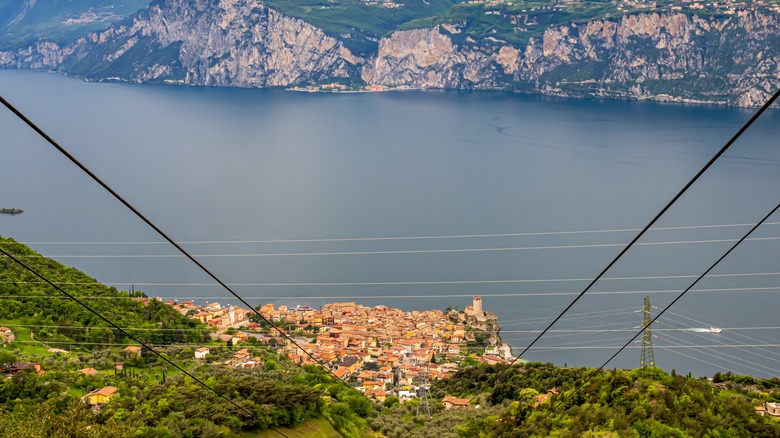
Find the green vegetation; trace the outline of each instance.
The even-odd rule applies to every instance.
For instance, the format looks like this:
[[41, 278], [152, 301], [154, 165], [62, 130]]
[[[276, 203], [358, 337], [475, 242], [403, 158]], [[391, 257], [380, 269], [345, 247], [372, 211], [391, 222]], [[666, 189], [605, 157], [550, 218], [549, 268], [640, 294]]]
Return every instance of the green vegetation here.
[[[35, 326], [34, 338], [57, 348], [76, 349], [85, 344], [130, 344], [131, 340], [84, 308], [43, 282], [36, 276], [6, 257], [0, 257], [0, 295], [4, 297], [0, 302], [1, 323], [11, 320], [18, 325]], [[0, 243], [3, 249], [20, 258], [47, 278], [74, 296], [86, 299], [95, 310], [121, 327], [127, 327], [132, 334], [144, 342], [159, 345], [178, 343], [202, 343], [208, 340], [209, 330], [204, 326], [179, 314], [169, 306], [157, 300], [150, 300], [146, 303], [133, 300], [129, 294], [101, 284], [77, 270], [43, 257], [26, 247], [10, 239], [0, 237]], [[21, 336], [28, 330], [12, 329]], [[35, 345], [28, 342], [22, 345]]]
[[451, 36], [455, 42], [464, 42], [469, 36], [476, 41], [491, 37], [505, 41], [518, 46], [525, 46], [531, 38], [541, 38], [545, 30], [550, 26], [584, 22], [594, 19], [606, 18], [617, 12], [613, 2], [578, 2], [554, 3], [535, 1], [518, 1], [495, 4], [458, 4], [438, 16], [412, 20], [399, 27], [402, 30], [431, 27], [442, 24], [459, 29]]
[[[482, 436], [468, 431], [484, 431], [493, 424], [490, 436], [513, 437], [559, 436], [563, 437], [594, 436], [680, 437], [707, 436], [715, 437], [780, 436], [780, 423], [769, 417], [759, 417], [752, 408], [764, 401], [780, 401], [780, 379], [762, 380], [759, 385], [766, 390], [761, 397], [748, 386], [733, 385], [726, 391], [717, 388], [708, 379], [668, 374], [658, 368], [646, 370], [615, 370], [598, 372], [578, 393], [572, 392], [592, 370], [583, 368], [557, 368], [550, 364], [533, 363], [510, 368], [494, 388], [490, 389], [485, 400], [492, 406], [504, 406], [498, 420], [491, 423], [476, 419], [467, 421], [462, 436]], [[432, 390], [435, 397], [453, 393], [463, 396], [474, 394], [503, 370], [505, 366], [479, 366], [460, 371], [451, 379], [438, 381]], [[558, 394], [550, 394], [549, 400], [534, 407], [537, 396], [554, 389]], [[745, 382], [758, 381], [749, 377]]]
[[[453, 5], [463, 0], [396, 0], [392, 2], [353, 0], [268, 0], [266, 5], [287, 15], [301, 19], [323, 30], [330, 35], [340, 39], [346, 47], [358, 54], [365, 55], [377, 48], [377, 39], [391, 32], [404, 23], [422, 17], [434, 16], [445, 12]], [[399, 7], [390, 7], [394, 3]]]
[[[291, 438], [340, 438], [341, 436], [326, 419], [312, 419], [304, 422], [294, 428], [282, 427], [276, 427], [278, 431]], [[276, 431], [268, 430], [257, 432], [249, 432], [238, 435], [239, 438], [277, 438], [280, 436]]]
[[[322, 436], [333, 436], [333, 430], [346, 437], [362, 436], [372, 406], [367, 400], [317, 367], [300, 368], [274, 351], [248, 343], [244, 347], [263, 364], [253, 369], [236, 369], [229, 365], [234, 349], [223, 345], [212, 346], [205, 360], [195, 361], [191, 345], [207, 345], [209, 329], [186, 318], [158, 300], [144, 300], [141, 292], [130, 295], [102, 285], [80, 272], [43, 257], [11, 239], [0, 238], [3, 249], [13, 254], [74, 295], [86, 301], [100, 313], [153, 345], [158, 352], [239, 405], [240, 410], [150, 352], [142, 349], [140, 355], [123, 351], [130, 340], [76, 303], [68, 299], [8, 258], [0, 256], [0, 325], [12, 328], [17, 339], [0, 349], [0, 364], [22, 361], [33, 361], [41, 364], [44, 374], [25, 372], [0, 380], [0, 432], [26, 431], [16, 436], [44, 437], [73, 436], [121, 437], [130, 435], [150, 437], [167, 436], [233, 436], [239, 433], [251, 434], [277, 426], [294, 428], [316, 418], [315, 425], [327, 421], [332, 427], [310, 426], [322, 431]], [[79, 399], [89, 392], [108, 386], [117, 387], [116, 395], [96, 413], [91, 413]], [[97, 374], [86, 375], [79, 371], [85, 368], [96, 368]], [[50, 351], [52, 346], [70, 351]], [[71, 424], [74, 435], [67, 434]], [[114, 365], [123, 362], [121, 370]]]
[[[158, 365], [141, 365], [142, 373], [101, 373], [88, 377], [71, 369], [83, 364], [73, 358], [44, 362], [45, 375], [27, 373], [0, 380], [0, 430], [28, 429], [39, 433], [24, 436], [44, 436], [45, 428], [36, 426], [40, 414], [57, 418], [58, 427], [68, 423], [67, 417], [83, 419], [84, 423], [101, 428], [135, 431], [136, 436], [232, 436], [240, 432], [252, 433], [278, 426], [295, 428], [313, 419], [326, 419], [334, 427], [316, 426], [325, 435], [334, 428], [343, 436], [353, 437], [361, 436], [366, 426], [364, 418], [371, 410], [371, 405], [363, 398], [340, 383], [333, 381], [324, 371], [316, 369], [301, 369], [268, 351], [257, 350], [253, 352], [271, 361], [272, 355], [282, 366], [274, 371], [264, 367], [254, 370], [243, 370], [226, 367], [220, 364], [230, 355], [228, 351], [214, 353], [220, 358], [209, 364], [188, 364], [175, 360], [221, 394], [235, 401], [242, 409], [237, 408], [193, 380], [180, 374], [161, 380]], [[77, 398], [90, 390], [110, 385], [116, 387], [118, 393], [94, 415]], [[148, 379], [153, 374], [158, 379]]]
[[[390, 393], [383, 403], [371, 402], [317, 365], [296, 366], [283, 355], [251, 341], [241, 345], [260, 363], [254, 368], [234, 368], [230, 363], [237, 348], [213, 343], [205, 359], [194, 360], [192, 345], [207, 345], [204, 328], [188, 320], [155, 299], [144, 303], [132, 300], [128, 294], [103, 286], [76, 270], [39, 256], [21, 244], [2, 238], [0, 244], [79, 296], [111, 298], [88, 301], [127, 328], [149, 328], [140, 331], [164, 356], [239, 405], [239, 409], [156, 356], [142, 350], [140, 355], [122, 352], [126, 338], [105, 327], [102, 322], [57, 295], [6, 258], [0, 258], [0, 294], [7, 297], [0, 301], [0, 326], [13, 327], [17, 339], [0, 350], [0, 362], [37, 361], [46, 373], [23, 372], [0, 380], [0, 435], [34, 437], [223, 437], [264, 438], [276, 435], [268, 427], [278, 427], [290, 437], [365, 437], [416, 438], [586, 436], [615, 437], [780, 437], [780, 423], [775, 418], [758, 416], [753, 408], [765, 402], [780, 402], [780, 380], [716, 373], [711, 380], [665, 373], [662, 369], [600, 371], [576, 393], [592, 370], [533, 363], [514, 366], [475, 364], [457, 372], [452, 378], [434, 381], [430, 394], [431, 417], [417, 416], [418, 400], [403, 402]], [[118, 388], [111, 399], [94, 412], [79, 400], [91, 391], [108, 386]], [[470, 409], [445, 410], [441, 400], [446, 396], [475, 397]], [[68, 346], [69, 352], [51, 351], [39, 341]], [[90, 376], [78, 371], [88, 367], [98, 371]], [[493, 379], [503, 371], [502, 379], [492, 386]]]

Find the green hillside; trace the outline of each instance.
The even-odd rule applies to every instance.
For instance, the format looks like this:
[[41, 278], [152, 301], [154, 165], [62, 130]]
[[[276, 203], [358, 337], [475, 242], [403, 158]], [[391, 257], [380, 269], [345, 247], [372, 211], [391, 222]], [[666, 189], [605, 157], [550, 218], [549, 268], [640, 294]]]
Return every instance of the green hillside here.
[[[132, 299], [127, 292], [122, 292], [99, 283], [82, 272], [41, 256], [27, 247], [10, 239], [0, 237], [0, 245], [7, 251], [20, 258], [30, 266], [74, 296], [83, 297], [94, 309], [123, 328], [130, 328], [133, 335], [142, 341], [158, 345], [203, 342], [209, 338], [207, 328], [181, 315], [169, 306], [157, 300], [151, 300], [146, 304]], [[66, 349], [86, 343], [110, 343], [127, 344], [132, 343], [122, 333], [112, 328], [86, 309], [72, 301], [8, 258], [0, 256], [0, 321], [0, 326], [12, 320], [19, 322], [23, 326], [36, 326], [34, 337], [38, 340], [52, 343]]]
[[[365, 418], [372, 409], [369, 402], [318, 367], [300, 367], [291, 363], [284, 355], [257, 343], [253, 338], [241, 345], [256, 362], [254, 368], [234, 367], [231, 362], [239, 348], [208, 340], [208, 329], [174, 311], [171, 307], [155, 299], [144, 300], [101, 284], [77, 270], [41, 256], [25, 246], [7, 238], [0, 238], [1, 247], [70, 293], [81, 298], [101, 314], [149, 343], [177, 366], [205, 382], [219, 394], [237, 402], [239, 409], [150, 352], [129, 353], [123, 349], [131, 341], [76, 303], [68, 299], [7, 257], [0, 256], [0, 326], [9, 327], [17, 339], [0, 347], [0, 365], [30, 361], [40, 364], [42, 374], [29, 371], [0, 379], [0, 436], [51, 437], [112, 436], [234, 436], [239, 433], [253, 434], [276, 426], [315, 431], [322, 436], [333, 436], [334, 427], [343, 436], [361, 436], [366, 427]], [[107, 387], [116, 387], [116, 393], [94, 413], [87, 410], [80, 398], [91, 391]], [[194, 360], [193, 351], [196, 346], [210, 346], [210, 354], [204, 359]], [[88, 375], [79, 370], [93, 368], [95, 373]]]
[[[264, 438], [278, 435], [269, 428], [276, 427], [290, 437], [486, 438], [491, 437], [780, 437], [780, 418], [757, 415], [755, 407], [780, 400], [780, 378], [765, 379], [717, 373], [712, 379], [670, 374], [659, 369], [599, 371], [534, 363], [511, 366], [482, 364], [459, 370], [453, 377], [433, 382], [429, 397], [431, 417], [418, 414], [420, 403], [415, 399], [402, 404], [390, 389], [383, 403], [369, 401], [349, 386], [358, 386], [357, 381], [339, 382], [320, 366], [292, 364], [283, 352], [261, 344], [253, 338], [236, 346], [209, 341], [205, 328], [184, 318], [156, 299], [144, 303], [98, 283], [81, 272], [41, 256], [11, 239], [0, 238], [0, 245], [58, 283], [128, 329], [136, 329], [167, 358], [217, 391], [218, 395], [144, 349], [138, 354], [123, 351], [127, 340], [69, 300], [64, 299], [6, 257], [0, 257], [0, 323], [12, 329], [17, 338], [0, 348], [0, 364], [31, 360], [41, 366], [43, 373], [27, 371], [0, 379], [0, 437], [221, 437]], [[116, 391], [94, 411], [87, 408], [81, 398], [92, 391], [110, 386]], [[446, 410], [442, 400], [449, 395], [474, 400], [468, 408]], [[233, 366], [236, 352], [245, 350], [253, 359], [253, 367]], [[193, 359], [193, 349], [198, 345], [209, 346], [211, 352], [203, 359]], [[235, 401], [239, 408], [219, 396]], [[499, 372], [503, 378], [493, 384]], [[96, 371], [85, 375], [87, 367]]]
[[453, 6], [464, 0], [378, 0], [374, 1], [358, 0], [267, 0], [268, 6], [290, 16], [302, 19], [341, 40], [346, 47], [358, 54], [365, 55], [376, 50], [378, 39], [390, 33], [411, 20], [437, 16], [445, 13]]

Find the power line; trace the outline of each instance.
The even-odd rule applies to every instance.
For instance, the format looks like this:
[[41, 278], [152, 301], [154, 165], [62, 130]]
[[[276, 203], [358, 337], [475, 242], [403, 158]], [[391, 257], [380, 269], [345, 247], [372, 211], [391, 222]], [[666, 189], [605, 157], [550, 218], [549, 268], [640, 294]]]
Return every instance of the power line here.
[[[331, 287], [354, 286], [395, 286], [418, 285], [458, 285], [481, 284], [509, 284], [583, 282], [593, 280], [589, 278], [549, 278], [547, 279], [519, 279], [497, 280], [455, 280], [417, 281], [331, 282], [298, 282], [276, 283], [228, 283], [229, 285], [239, 287]], [[105, 281], [101, 283], [95, 282], [71, 282], [59, 283], [66, 285], [84, 285], [101, 286], [106, 284], [120, 286], [175, 286], [198, 287], [214, 287], [214, 283], [182, 283], [160, 282], [117, 282]], [[660, 276], [642, 276], [608, 277], [601, 278], [600, 281], [628, 281], [689, 279], [696, 278], [696, 275], [662, 275]], [[707, 276], [711, 278], [750, 277], [761, 276], [780, 276], [780, 272], [740, 273], [714, 274]], [[7, 281], [0, 284], [24, 284], [27, 282], [19, 282]]]
[[[780, 202], [775, 207], [758, 222], [737, 242], [733, 245], [708, 268], [694, 281], [663, 309], [650, 321], [646, 324], [627, 342], [614, 353], [604, 364], [590, 372], [580, 384], [549, 411], [542, 421], [555, 411], [560, 406], [567, 400], [569, 396], [576, 393], [600, 371], [632, 343], [650, 326], [654, 323], [670, 308], [677, 302], [702, 279], [711, 271], [764, 222], [776, 212], [780, 207]], [[775, 94], [775, 98], [780, 95], [780, 91]]]
[[[678, 344], [672, 343], [673, 345], [654, 346], [655, 348], [676, 349], [710, 349], [735, 348], [744, 347], [748, 348], [769, 347], [778, 348], [780, 344], [776, 343], [748, 344]], [[582, 350], [596, 350], [620, 348], [620, 345], [553, 345], [536, 348], [535, 351]], [[75, 341], [51, 341], [47, 340], [42, 342], [46, 344], [57, 345], [89, 345], [112, 346], [126, 346], [127, 344], [115, 342], [107, 342], [101, 343], [97, 342]], [[204, 344], [188, 343], [171, 343], [173, 344], [158, 345], [157, 348], [180, 347], [200, 347]], [[17, 340], [13, 343], [40, 344], [38, 341], [31, 341]], [[625, 349], [640, 349], [642, 345], [630, 345]], [[211, 348], [224, 348], [221, 346], [207, 346]]]
[[[584, 334], [589, 333], [612, 332], [635, 332], [635, 329], [569, 329], [567, 330], [551, 330], [547, 333], [566, 333], [573, 334], [582, 333]], [[780, 329], [780, 326], [768, 326], [764, 327], [730, 327], [722, 328], [722, 330], [728, 330], [732, 331], [739, 330], [776, 330]], [[654, 328], [653, 332], [668, 332], [672, 331], [679, 332], [688, 332], [695, 333], [689, 328]], [[506, 333], [536, 333], [536, 330], [519, 330], [517, 331], [506, 331]], [[505, 333], [505, 331], [501, 329], [501, 333]]]
[[[625, 243], [606, 243], [604, 244], [554, 245], [546, 246], [504, 247], [465, 248], [445, 249], [395, 250], [360, 251], [308, 252], [284, 253], [239, 253], [193, 254], [192, 257], [205, 258], [229, 258], [252, 257], [293, 257], [371, 255], [433, 254], [450, 253], [501, 252], [566, 249], [608, 248], [623, 247]], [[183, 254], [87, 254], [75, 255], [71, 254], [55, 255], [43, 255], [42, 254], [20, 256], [24, 258], [43, 258], [70, 259], [68, 258], [85, 259], [94, 258], [107, 259], [118, 258], [123, 259], [146, 258], [185, 258]], [[727, 243], [736, 241], [738, 239], [707, 239], [705, 240], [690, 240], [635, 243], [636, 246], [686, 245], [708, 243]], [[780, 236], [750, 238], [749, 241], [771, 241], [780, 240]]]
[[[735, 356], [722, 351], [717, 354], [718, 355], [707, 352], [710, 350], [721, 348], [720, 345], [726, 346], [726, 344], [715, 344], [711, 345], [705, 345], [699, 347], [701, 353], [724, 361], [728, 361], [732, 363], [759, 373], [771, 374], [775, 372], [775, 369], [763, 365], [757, 364], [746, 359]], [[687, 341], [666, 333], [665, 338], [670, 338], [672, 342], [677, 341], [681, 346], [686, 347], [690, 344], [695, 345], [693, 342]], [[730, 345], [725, 348], [742, 349], [748, 348], [748, 347], [739, 344], [735, 345]]]
[[[760, 344], [696, 344], [684, 345], [680, 344], [672, 345], [663, 345], [663, 347], [672, 349], [676, 348], [683, 349], [701, 349], [736, 348], [744, 347], [748, 348], [771, 347], [780, 347], [779, 343], [762, 343]], [[622, 345], [553, 345], [549, 346], [541, 346], [534, 351], [557, 350], [578, 350], [601, 349], [607, 349], [622, 348]], [[641, 345], [629, 345], [623, 349], [642, 349]], [[661, 348], [661, 346], [655, 346], [655, 348]]]
[[[304, 243], [374, 241], [438, 240], [449, 239], [525, 237], [556, 235], [568, 235], [614, 233], [634, 232], [642, 230], [637, 228], [626, 228], [622, 229], [583, 230], [563, 231], [531, 232], [484, 234], [445, 235], [381, 237], [324, 238], [298, 239], [235, 240], [213, 240], [191, 241], [180, 241], [179, 244], [205, 245], [218, 244], [235, 244]], [[41, 242], [26, 242], [31, 245], [167, 245], [169, 242], [155, 241], [45, 241]], [[747, 227], [752, 224], [734, 223], [732, 224], [694, 225], [682, 226], [656, 227], [652, 231], [703, 229], [741, 227]], [[780, 222], [769, 222], [764, 225], [780, 225]]]
[[[658, 346], [657, 348], [676, 354], [711, 366], [713, 363], [678, 351], [669, 348], [665, 346]], [[731, 371], [729, 372], [735, 373], [735, 371], [727, 367], [722, 367], [727, 371]]]
[[[618, 329], [604, 328], [577, 328], [573, 329], [552, 329], [547, 332], [571, 335], [596, 333], [635, 332], [633, 328]], [[94, 326], [51, 325], [4, 323], [1, 325], [5, 327], [37, 328], [78, 329], [88, 330], [105, 328], [106, 327]], [[209, 334], [214, 333], [214, 330], [202, 329], [174, 328], [128, 327], [124, 327], [123, 330], [162, 332], [197, 332]], [[765, 326], [757, 327], [722, 327], [722, 330], [731, 332], [738, 331], [767, 330], [780, 330], [780, 326]], [[685, 332], [694, 333], [701, 336], [706, 335], [706, 333], [699, 333], [693, 330], [689, 327], [653, 328], [653, 332]], [[539, 330], [505, 330], [501, 329], [500, 333], [522, 334], [523, 333], [537, 333]], [[765, 341], [747, 337], [757, 343], [753, 344], [744, 344], [745, 346], [754, 347], [762, 345], [771, 346], [775, 344], [760, 344]], [[265, 331], [236, 329], [241, 333], [256, 334], [265, 334]], [[668, 316], [665, 320], [669, 320]], [[719, 335], [723, 336], [723, 332]]]
[[271, 321], [266, 318], [234, 291], [229, 286], [191, 255], [181, 246], [164, 232], [100, 178], [78, 160], [44, 131], [36, 125], [21, 112], [0, 95], [0, 102], [74, 164], [108, 192], [116, 199], [173, 246], [210, 277], [263, 320], [278, 331], [288, 341], [300, 349], [315, 363], [321, 366], [340, 382], [360, 395], [365, 396], [340, 378], [330, 369], [303, 348]]
[[[697, 337], [716, 341], [721, 344], [726, 344], [726, 341], [734, 341], [733, 339], [720, 335], [714, 338], [700, 332], [692, 330], [688, 330], [688, 332]], [[746, 344], [745, 346], [733, 347], [736, 349], [772, 362], [780, 362], [780, 360], [776, 357], [770, 357], [755, 351], [748, 350]], [[753, 365], [758, 366], [762, 366], [741, 358], [734, 358], [738, 360], [744, 360]], [[674, 339], [679, 339], [667, 333], [665, 336]], [[684, 325], [683, 323], [676, 321], [671, 321], [672, 323], [677, 324]], [[671, 319], [667, 316], [664, 321], [668, 323]], [[726, 355], [730, 357], [734, 356]]]
[[[683, 195], [731, 146], [780, 96], [779, 89], [738, 131], [698, 172], [654, 217], [628, 244], [585, 288], [521, 353], [511, 362], [510, 366], [500, 372], [491, 382], [489, 386], [493, 387], [500, 377], [526, 352], [559, 320], [589, 291], [594, 284], [606, 274], [611, 268]], [[732, 249], [749, 236], [759, 225], [756, 225], [732, 247]], [[769, 215], [759, 223], [760, 224], [769, 219]], [[471, 400], [481, 393], [480, 390]], [[694, 282], [695, 285], [701, 277]]]
[[157, 356], [158, 358], [163, 360], [218, 396], [242, 411], [255, 418], [266, 426], [284, 437], [289, 438], [289, 437], [263, 421], [253, 413], [220, 393], [215, 389], [167, 358], [156, 350], [122, 328], [80, 300], [52, 282], [36, 270], [26, 264], [2, 248], [0, 248], [0, 253], [7, 257], [60, 292], [65, 295], [73, 301], [80, 305], [99, 318]]
[[[443, 298], [469, 298], [475, 294], [431, 294], [421, 295], [350, 295], [284, 296], [243, 296], [248, 300], [308, 300], [341, 299], [369, 300], [376, 299], [420, 299]], [[498, 293], [479, 293], [480, 296], [497, 298], [508, 297], [514, 298], [548, 296], [568, 296], [577, 295], [577, 292], [562, 292], [552, 291], [550, 292], [520, 292]], [[708, 288], [691, 290], [696, 293], [733, 292], [743, 293], [752, 292], [766, 292], [780, 290], [780, 287], [745, 287], [741, 288]], [[680, 289], [649, 290], [604, 291], [590, 292], [590, 295], [617, 295], [658, 294], [676, 293]], [[66, 299], [63, 297], [36, 295], [0, 295], [0, 298], [15, 298]], [[172, 296], [179, 301], [222, 299], [225, 296], [194, 296], [190, 297]], [[79, 296], [79, 298], [97, 300], [114, 300], [129, 299], [129, 297], [115, 296]], [[545, 317], [536, 320], [550, 320]], [[4, 283], [0, 282], [0, 284], [9, 284], [12, 282]]]
[[[732, 339], [729, 335], [734, 335], [748, 340], [752, 342], [764, 342], [759, 339], [753, 337], [738, 333], [737, 334], [733, 328], [727, 328], [725, 327], [721, 329], [726, 332], [719, 335], [727, 339]], [[687, 317], [679, 313], [669, 311], [668, 313], [697, 323], [702, 324], [706, 327], [708, 325], [703, 322], [697, 320], [693, 318]], [[780, 352], [764, 349], [760, 349], [771, 354], [780, 356]], [[777, 327], [776, 330], [780, 328], [780, 327]]]

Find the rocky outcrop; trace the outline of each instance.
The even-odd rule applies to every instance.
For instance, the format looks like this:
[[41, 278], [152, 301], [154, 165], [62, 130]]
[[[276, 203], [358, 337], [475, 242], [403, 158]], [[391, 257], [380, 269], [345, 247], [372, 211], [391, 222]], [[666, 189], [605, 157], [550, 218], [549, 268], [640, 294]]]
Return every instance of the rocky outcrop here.
[[[729, 15], [700, 16], [680, 13], [637, 13], [609, 19], [549, 27], [521, 47], [492, 36], [477, 38], [469, 37], [465, 22], [446, 24], [427, 29], [399, 31], [379, 40], [377, 51], [366, 60], [352, 54], [338, 39], [301, 20], [281, 14], [257, 0], [156, 0], [145, 10], [100, 32], [92, 33], [65, 47], [46, 41], [16, 52], [0, 52], [0, 67], [49, 69], [96, 79], [115, 79], [140, 82], [169, 80], [194, 85], [249, 87], [275, 87], [341, 81], [400, 87], [454, 89], [502, 89], [570, 96], [614, 97], [689, 102], [710, 102], [746, 106], [758, 106], [780, 86], [780, 15], [768, 12], [744, 11]], [[517, 17], [514, 22], [525, 22], [529, 17]]]
[[133, 17], [116, 24], [104, 31], [92, 33], [65, 47], [34, 47], [25, 52], [0, 54], [0, 65], [33, 68], [53, 68], [90, 78], [114, 78], [137, 82], [172, 80], [191, 85], [252, 87], [286, 86], [352, 77], [362, 59], [351, 54], [339, 41], [304, 21], [286, 16], [266, 7], [264, 3], [253, 0], [159, 0]]
[[367, 83], [395, 86], [402, 85], [425, 88], [513, 88], [550, 94], [582, 96], [619, 97], [676, 101], [716, 102], [744, 106], [758, 106], [780, 86], [780, 21], [777, 16], [745, 11], [735, 16], [705, 20], [694, 15], [653, 13], [629, 15], [613, 21], [606, 20], [548, 28], [541, 38], [531, 39], [526, 47], [517, 47], [490, 37], [480, 41], [466, 40], [458, 45], [453, 42], [451, 29], [440, 28], [398, 32], [380, 41], [378, 54], [363, 67], [362, 77]]
[[405, 86], [419, 88], [498, 88], [512, 82], [511, 75], [516, 72], [519, 55], [517, 49], [505, 46], [501, 47], [488, 45], [484, 48], [461, 46], [457, 47], [446, 33], [452, 33], [440, 27], [429, 29], [421, 29], [397, 32], [380, 41], [377, 56], [362, 69], [361, 78], [368, 83], [392, 86]]

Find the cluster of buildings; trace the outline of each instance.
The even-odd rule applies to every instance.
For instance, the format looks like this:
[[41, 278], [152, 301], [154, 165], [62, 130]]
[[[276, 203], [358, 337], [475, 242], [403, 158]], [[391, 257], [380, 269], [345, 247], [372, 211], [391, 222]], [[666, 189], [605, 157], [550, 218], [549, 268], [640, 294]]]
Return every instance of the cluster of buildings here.
[[[235, 306], [221, 306], [218, 302], [198, 305], [191, 301], [180, 303], [171, 300], [165, 302], [181, 314], [214, 328], [212, 338], [235, 346], [252, 337], [283, 352], [293, 363], [322, 365], [339, 378], [357, 383], [359, 391], [374, 399], [383, 400], [390, 395], [397, 395], [402, 401], [413, 398], [432, 380], [451, 377], [467, 358], [492, 364], [512, 361], [511, 350], [500, 345], [498, 321], [494, 314], [483, 310], [481, 296], [474, 296], [472, 304], [463, 311], [450, 310], [405, 311], [384, 306], [368, 307], [351, 302], [328, 303], [320, 309], [304, 306], [291, 307], [268, 304], [257, 310], [264, 318], [294, 334], [283, 336], [274, 330], [264, 329], [249, 319], [250, 310]], [[237, 368], [253, 368], [263, 365], [263, 358], [255, 357], [245, 348], [233, 352], [225, 364]], [[84, 397], [85, 403], [95, 407], [112, 397], [111, 389], [102, 388]], [[5, 364], [7, 375], [29, 370], [41, 373], [40, 365], [35, 363]], [[144, 354], [140, 346], [126, 346], [121, 353], [127, 360]], [[15, 339], [13, 331], [0, 326], [0, 341], [7, 343]], [[204, 360], [210, 352], [209, 347], [204, 346], [194, 351], [195, 359]], [[79, 370], [86, 375], [97, 373], [94, 369]], [[150, 298], [133, 298], [146, 302]]]
[[[498, 320], [494, 314], [483, 309], [481, 296], [473, 296], [472, 304], [463, 311], [449, 311], [433, 310], [409, 312], [384, 306], [368, 307], [351, 302], [339, 302], [324, 305], [321, 309], [305, 306], [290, 307], [267, 304], [257, 310], [267, 320], [296, 334], [283, 336], [274, 330], [261, 330], [259, 325], [249, 320], [250, 310], [234, 306], [223, 307], [218, 303], [198, 305], [191, 301], [181, 303], [164, 301], [182, 314], [215, 328], [213, 337], [236, 346], [251, 336], [261, 342], [280, 349], [293, 362], [301, 365], [315, 364], [324, 366], [339, 378], [356, 382], [360, 391], [372, 398], [381, 400], [390, 395], [396, 395], [403, 400], [413, 398], [428, 381], [452, 376], [466, 358], [491, 364], [509, 363], [513, 358], [507, 345], [500, 344]], [[252, 368], [262, 364], [262, 360], [251, 356], [245, 348], [236, 352], [226, 364], [238, 368]], [[196, 359], [204, 359], [209, 353], [209, 347], [201, 347], [194, 352]]]
[[248, 318], [250, 310], [235, 306], [222, 307], [220, 303], [208, 303], [203, 306], [197, 305], [192, 301], [188, 301], [180, 304], [172, 300], [168, 300], [164, 302], [171, 306], [181, 314], [198, 320], [204, 324], [221, 330], [225, 330], [229, 328], [237, 328], [247, 326], [250, 322]]
[[[462, 312], [434, 310], [409, 312], [384, 306], [368, 307], [351, 302], [329, 303], [321, 309], [306, 307], [291, 308], [269, 304], [259, 308], [259, 313], [272, 322], [293, 325], [301, 332], [307, 333], [312, 337], [284, 343], [283, 350], [290, 360], [299, 364], [322, 364], [330, 368], [334, 375], [345, 380], [354, 380], [359, 384], [358, 389], [370, 397], [380, 400], [391, 394], [398, 395], [405, 389], [413, 399], [416, 387], [427, 381], [448, 377], [454, 374], [469, 351], [468, 344], [475, 345], [477, 332], [487, 345], [499, 342], [497, 318], [492, 313], [483, 311], [481, 297], [475, 296], [472, 304]], [[512, 359], [510, 351], [491, 348], [495, 355], [484, 355], [484, 346], [473, 359], [493, 363], [507, 363]]]

